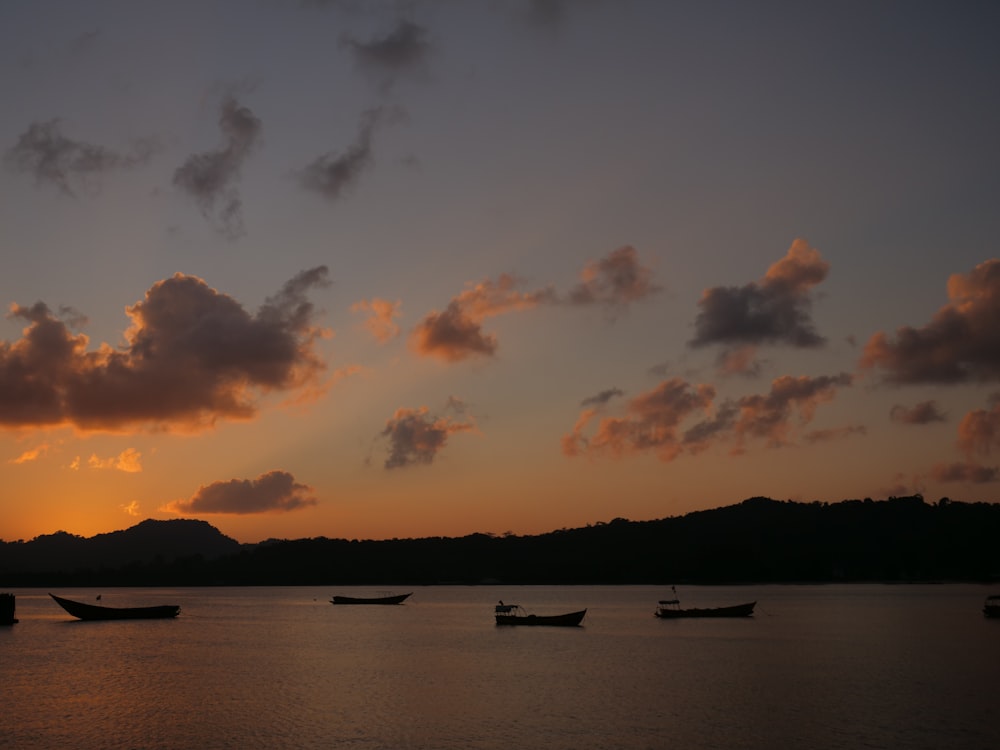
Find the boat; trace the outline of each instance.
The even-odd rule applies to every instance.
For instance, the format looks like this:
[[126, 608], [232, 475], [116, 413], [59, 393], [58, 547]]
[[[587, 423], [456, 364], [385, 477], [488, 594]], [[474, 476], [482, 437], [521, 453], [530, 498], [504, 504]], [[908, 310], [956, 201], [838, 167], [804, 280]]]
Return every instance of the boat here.
[[375, 605], [395, 605], [400, 604], [413, 594], [411, 591], [410, 593], [377, 597], [355, 597], [336, 595], [331, 599], [331, 604], [362, 605], [360, 604]]
[[0, 593], [0, 625], [13, 625], [19, 621], [15, 616], [16, 604], [16, 599], [14, 594], [6, 593]]
[[666, 600], [660, 600], [654, 613], [656, 617], [667, 619], [690, 618], [724, 618], [747, 617], [752, 616], [756, 601], [742, 604], [710, 608], [681, 608], [675, 587], [671, 587], [675, 598]]
[[180, 605], [164, 605], [140, 607], [110, 607], [90, 604], [67, 599], [49, 593], [50, 597], [71, 615], [81, 620], [91, 621], [100, 620], [131, 619], [155, 619], [176, 617], [179, 613]]
[[983, 611], [985, 617], [994, 618], [1000, 618], [1000, 595], [991, 595], [986, 597], [984, 604]]
[[517, 604], [505, 604], [501, 601], [495, 608], [495, 619], [497, 625], [552, 626], [579, 626], [586, 613], [586, 609], [570, 613], [555, 615], [541, 615], [529, 614]]

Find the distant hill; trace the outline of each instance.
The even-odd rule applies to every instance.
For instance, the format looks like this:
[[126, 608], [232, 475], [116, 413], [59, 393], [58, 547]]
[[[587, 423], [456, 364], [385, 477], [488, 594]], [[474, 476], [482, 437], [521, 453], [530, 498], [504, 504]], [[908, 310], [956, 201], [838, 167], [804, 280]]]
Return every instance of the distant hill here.
[[631, 521], [624, 519], [530, 536], [475, 534], [458, 538], [441, 537], [376, 541], [319, 538], [269, 541], [256, 545], [240, 545], [203, 521], [146, 521], [130, 529], [85, 539], [62, 532], [26, 542], [0, 544], [0, 586], [69, 585], [410, 585], [448, 583], [566, 584], [822, 582], [845, 581], [1000, 581], [1000, 504], [951, 502], [945, 497], [933, 505], [914, 495], [882, 501], [848, 500], [837, 503], [802, 503], [758, 497], [730, 506], [652, 521]]
[[146, 520], [128, 529], [85, 538], [60, 531], [53, 534], [40, 536], [29, 542], [0, 542], [0, 580], [21, 575], [76, 572], [93, 573], [138, 565], [171, 564], [183, 559], [196, 558], [211, 560], [237, 553], [241, 548], [240, 543], [225, 535], [205, 521], [176, 519], [163, 521]]

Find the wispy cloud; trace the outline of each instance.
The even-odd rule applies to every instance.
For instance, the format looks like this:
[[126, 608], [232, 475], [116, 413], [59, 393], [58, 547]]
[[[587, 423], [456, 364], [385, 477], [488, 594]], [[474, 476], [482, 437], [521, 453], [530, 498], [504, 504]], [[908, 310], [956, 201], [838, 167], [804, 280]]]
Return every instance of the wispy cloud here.
[[386, 92], [393, 87], [401, 76], [423, 71], [431, 50], [431, 45], [428, 40], [429, 32], [423, 27], [408, 20], [400, 20], [393, 29], [384, 35], [362, 40], [350, 34], [342, 35], [341, 43], [351, 54], [357, 67], [372, 77], [381, 91]]
[[391, 302], [377, 297], [370, 300], [362, 300], [352, 305], [350, 310], [354, 313], [363, 313], [368, 314], [363, 324], [367, 331], [380, 343], [386, 343], [397, 337], [400, 332], [400, 327], [395, 321], [400, 315], [401, 301]]
[[93, 191], [100, 188], [102, 177], [111, 171], [129, 169], [145, 164], [161, 148], [154, 138], [139, 139], [125, 152], [117, 152], [103, 146], [69, 138], [63, 134], [60, 119], [31, 123], [27, 130], [19, 136], [17, 143], [5, 152], [5, 162], [10, 169], [33, 176], [37, 185], [52, 185], [65, 195], [74, 196], [81, 190]]
[[298, 173], [299, 184], [305, 189], [319, 194], [332, 201], [341, 198], [344, 193], [355, 186], [361, 175], [373, 162], [372, 146], [374, 132], [384, 117], [384, 110], [380, 108], [373, 108], [362, 113], [359, 129], [355, 143], [341, 153], [329, 152], [317, 157]]
[[274, 470], [261, 475], [255, 479], [235, 479], [215, 482], [201, 487], [188, 500], [178, 500], [167, 504], [160, 510], [175, 513], [240, 515], [288, 512], [316, 505], [317, 501], [312, 487], [296, 482], [292, 474], [284, 471]]
[[249, 419], [257, 413], [257, 397], [270, 392], [288, 392], [314, 385], [325, 366], [313, 346], [323, 332], [314, 322], [315, 312], [305, 293], [313, 287], [327, 285], [327, 267], [316, 267], [292, 278], [254, 314], [248, 313], [236, 300], [209, 287], [201, 278], [179, 274], [155, 284], [140, 301], [126, 309], [133, 325], [125, 332], [126, 345], [114, 348], [106, 344], [90, 352], [86, 335], [75, 334], [40, 301], [29, 308], [12, 304], [10, 316], [27, 322], [22, 338], [14, 342], [0, 341], [0, 428], [72, 425], [82, 430], [122, 431], [139, 428], [198, 430], [211, 426], [218, 418]]
[[649, 296], [661, 290], [652, 280], [653, 271], [640, 263], [637, 250], [630, 246], [623, 246], [598, 260], [589, 262], [580, 273], [580, 281], [569, 293], [569, 302], [583, 305], [600, 304], [616, 307], [621, 307]]
[[218, 123], [224, 141], [219, 148], [190, 156], [174, 173], [173, 182], [176, 187], [193, 197], [205, 217], [214, 223], [217, 230], [232, 239], [245, 234], [242, 210], [242, 199], [237, 187], [243, 165], [256, 146], [262, 130], [261, 122], [248, 107], [242, 106], [233, 96], [227, 96], [222, 102]]
[[105, 458], [101, 458], [95, 454], [92, 454], [88, 461], [88, 466], [93, 469], [111, 469], [129, 473], [139, 473], [143, 471], [141, 460], [142, 456], [141, 452], [133, 448], [129, 448], [117, 455]]

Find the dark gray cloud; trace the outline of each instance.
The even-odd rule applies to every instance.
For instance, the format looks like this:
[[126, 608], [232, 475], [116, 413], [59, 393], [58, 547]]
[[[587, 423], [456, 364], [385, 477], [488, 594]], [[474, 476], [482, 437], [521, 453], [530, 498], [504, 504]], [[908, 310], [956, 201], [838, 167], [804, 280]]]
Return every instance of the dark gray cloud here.
[[705, 290], [699, 303], [700, 311], [695, 322], [696, 334], [689, 344], [695, 348], [717, 343], [732, 346], [770, 344], [783, 344], [795, 347], [818, 347], [826, 341], [815, 330], [811, 317], [810, 289], [824, 280], [830, 265], [802, 239], [796, 239], [784, 258], [772, 265], [762, 280], [739, 287], [716, 287]]
[[604, 390], [593, 396], [583, 399], [580, 404], [581, 407], [594, 406], [607, 404], [611, 399], [617, 396], [623, 396], [624, 392], [620, 389], [616, 388], [612, 388]]
[[400, 75], [423, 69], [431, 49], [428, 39], [428, 31], [420, 25], [407, 20], [401, 20], [391, 31], [382, 36], [363, 41], [349, 34], [342, 36], [341, 44], [350, 51], [358, 67], [375, 78], [378, 86], [383, 92], [387, 91], [393, 86]]
[[125, 431], [139, 428], [191, 431], [206, 429], [220, 419], [250, 419], [257, 413], [257, 398], [264, 394], [314, 388], [325, 366], [313, 347], [322, 330], [314, 322], [315, 314], [305, 292], [327, 283], [325, 266], [299, 273], [255, 314], [248, 313], [236, 300], [209, 287], [201, 278], [179, 274], [152, 285], [141, 300], [126, 309], [133, 325], [125, 332], [126, 345], [114, 348], [105, 345], [88, 352], [88, 337], [71, 333], [68, 323], [55, 316], [42, 301], [29, 306], [12, 305], [10, 316], [28, 323], [19, 341], [0, 341], [0, 428], [69, 425], [86, 431]]
[[244, 235], [241, 197], [237, 187], [243, 164], [256, 146], [262, 130], [262, 123], [248, 108], [241, 106], [234, 97], [228, 96], [223, 100], [218, 122], [224, 143], [218, 149], [190, 156], [174, 173], [173, 184], [193, 198], [205, 217], [214, 223], [216, 229], [232, 239]]
[[71, 139], [62, 133], [60, 119], [54, 119], [44, 122], [34, 122], [20, 135], [16, 144], [6, 151], [4, 160], [9, 169], [33, 176], [37, 185], [52, 185], [65, 195], [75, 196], [79, 190], [99, 190], [103, 175], [115, 170], [129, 169], [145, 164], [161, 148], [154, 138], [137, 140], [127, 152], [121, 153], [102, 146]]
[[299, 183], [304, 188], [320, 194], [332, 200], [338, 200], [345, 191], [351, 188], [356, 184], [364, 170], [373, 163], [372, 145], [373, 135], [383, 116], [384, 112], [382, 108], [375, 108], [365, 111], [362, 115], [358, 135], [355, 143], [342, 153], [329, 153], [319, 156], [299, 172]]
[[165, 506], [162, 510], [179, 513], [240, 515], [285, 512], [296, 510], [317, 504], [313, 488], [295, 481], [293, 475], [287, 472], [275, 470], [261, 475], [254, 480], [236, 479], [215, 482], [199, 488], [190, 499], [176, 501]]
[[883, 332], [875, 333], [866, 344], [860, 363], [862, 368], [882, 371], [886, 380], [894, 384], [1000, 382], [1000, 294], [1000, 260], [992, 259], [978, 265], [968, 274], [953, 274], [948, 282], [949, 302], [938, 311], [927, 324], [920, 328], [900, 327], [893, 338]]
[[938, 407], [934, 400], [920, 402], [912, 407], [906, 407], [902, 405], [894, 405], [890, 411], [890, 420], [901, 424], [916, 425], [923, 425], [936, 422], [946, 422], [946, 416]]
[[[426, 406], [418, 409], [401, 408], [397, 410], [392, 418], [388, 420], [381, 436], [389, 440], [389, 454], [384, 463], [386, 469], [400, 468], [417, 464], [431, 464], [436, 456], [446, 445], [449, 436], [456, 433], [473, 431], [477, 428], [472, 420], [464, 421], [431, 415]], [[447, 408], [454, 411], [457, 405], [461, 407], [460, 411], [464, 414], [464, 406], [457, 399], [450, 399]]]

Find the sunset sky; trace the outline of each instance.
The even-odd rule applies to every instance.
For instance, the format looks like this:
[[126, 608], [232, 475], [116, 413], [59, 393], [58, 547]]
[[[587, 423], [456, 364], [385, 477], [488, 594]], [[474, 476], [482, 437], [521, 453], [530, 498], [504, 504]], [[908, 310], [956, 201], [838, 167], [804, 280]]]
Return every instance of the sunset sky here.
[[1000, 493], [1000, 5], [994, 2], [672, 2], [656, 0], [218, 0], [170, 2], [9, 0], [0, 5], [0, 302], [0, 539], [26, 539], [60, 530], [85, 536], [126, 528], [144, 519], [199, 518], [244, 543], [270, 538], [459, 536], [475, 532], [531, 534], [624, 518], [643, 521], [732, 504], [757, 495], [808, 502], [922, 493], [927, 500], [996, 501]]

